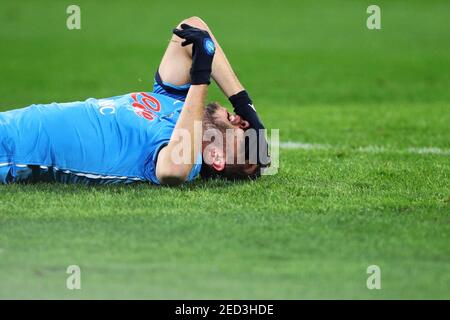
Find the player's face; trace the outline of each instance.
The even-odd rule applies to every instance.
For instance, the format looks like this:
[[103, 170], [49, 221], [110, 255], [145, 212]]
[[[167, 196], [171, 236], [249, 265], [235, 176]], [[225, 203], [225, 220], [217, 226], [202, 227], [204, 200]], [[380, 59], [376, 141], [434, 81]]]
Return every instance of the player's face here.
[[241, 159], [245, 150], [245, 136], [244, 134], [246, 129], [249, 128], [249, 123], [237, 115], [229, 113], [227, 109], [223, 107], [216, 103], [210, 105], [208, 105], [207, 108], [206, 116], [209, 122], [213, 123], [215, 127], [225, 129], [223, 130], [234, 129], [234, 137], [233, 142], [226, 143], [226, 148], [232, 146], [233, 152], [228, 153], [225, 149], [225, 154], [234, 154], [236, 158], [239, 154]]

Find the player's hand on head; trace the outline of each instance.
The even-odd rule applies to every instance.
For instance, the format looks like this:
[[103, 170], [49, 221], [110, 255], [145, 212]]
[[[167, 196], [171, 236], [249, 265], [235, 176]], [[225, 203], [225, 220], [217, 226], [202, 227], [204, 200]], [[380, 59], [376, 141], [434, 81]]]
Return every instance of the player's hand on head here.
[[212, 63], [215, 52], [215, 45], [208, 31], [193, 27], [187, 24], [181, 24], [180, 29], [174, 29], [173, 33], [183, 39], [182, 46], [193, 45], [192, 52], [191, 82], [191, 84], [210, 84], [210, 77], [212, 69]]

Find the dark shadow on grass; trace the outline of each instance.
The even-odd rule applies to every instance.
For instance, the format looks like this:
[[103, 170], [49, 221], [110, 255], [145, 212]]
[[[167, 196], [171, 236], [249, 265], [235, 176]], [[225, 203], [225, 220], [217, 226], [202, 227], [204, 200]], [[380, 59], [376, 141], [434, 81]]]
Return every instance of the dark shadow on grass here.
[[207, 180], [197, 179], [195, 181], [183, 184], [179, 186], [162, 186], [156, 185], [146, 182], [137, 182], [129, 184], [75, 184], [56, 182], [40, 182], [18, 183], [0, 186], [0, 192], [4, 195], [10, 192], [15, 193], [19, 192], [24, 193], [39, 193], [43, 192], [55, 194], [61, 194], [65, 195], [70, 194], [76, 194], [93, 191], [98, 192], [103, 192], [115, 194], [124, 194], [130, 191], [154, 189], [155, 190], [168, 190], [190, 191], [203, 190], [207, 189], [216, 191], [230, 188], [239, 185], [243, 185], [252, 182], [243, 180], [232, 181], [221, 179], [211, 179]]

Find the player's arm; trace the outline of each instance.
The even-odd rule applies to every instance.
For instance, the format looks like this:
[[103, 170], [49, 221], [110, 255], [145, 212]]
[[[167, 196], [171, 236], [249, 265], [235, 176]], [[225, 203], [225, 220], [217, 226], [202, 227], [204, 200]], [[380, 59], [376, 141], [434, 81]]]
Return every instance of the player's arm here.
[[[182, 39], [176, 35], [173, 35], [164, 54], [158, 70], [163, 81], [176, 85], [183, 85], [190, 82], [190, 75], [189, 71], [191, 67], [193, 53], [192, 46], [180, 46]], [[212, 65], [212, 71], [211, 76], [225, 95], [228, 98], [240, 92], [244, 89], [238, 78], [232, 68], [222, 48], [207, 24], [199, 17], [194, 16], [184, 19], [178, 26], [179, 29], [182, 24], [187, 24], [196, 28], [207, 31], [214, 42], [216, 48], [214, 58]]]
[[[233, 107], [234, 112], [247, 121], [246, 129], [249, 127], [256, 130], [257, 137], [259, 138], [260, 130], [265, 128], [259, 116], [247, 91], [245, 90], [233, 69], [222, 48], [206, 23], [201, 19], [197, 17], [192, 17], [187, 19], [188, 22], [198, 28], [206, 30], [210, 33], [211, 37], [215, 44], [216, 50], [212, 67], [212, 77], [224, 94], [229, 100]], [[258, 147], [257, 150], [264, 148], [268, 151], [268, 145], [266, 139], [261, 140], [257, 138]], [[271, 160], [267, 157], [263, 157], [258, 154], [258, 162], [267, 165]]]
[[[252, 100], [247, 92], [242, 85], [234, 71], [222, 48], [207, 24], [203, 20], [198, 17], [192, 17], [183, 21], [199, 29], [207, 30], [215, 44], [216, 49], [212, 66], [212, 77], [233, 106], [234, 112], [244, 118], [249, 123], [250, 127], [257, 130], [265, 128], [257, 113]], [[191, 54], [189, 50], [187, 54]]]
[[[215, 46], [208, 32], [183, 24], [180, 29], [175, 29], [173, 33], [186, 40], [180, 45], [184, 46], [192, 44], [193, 48], [192, 66], [190, 71], [191, 81], [191, 86], [189, 90], [182, 110], [168, 145], [159, 152], [156, 167], [156, 175], [161, 184], [170, 185], [177, 185], [186, 181], [194, 165], [197, 156], [201, 151], [201, 143], [196, 140], [195, 123], [202, 123], [207, 92], [207, 87], [210, 83], [210, 78], [212, 70], [212, 64], [215, 51]], [[182, 149], [182, 153], [189, 152], [189, 157], [184, 157], [185, 154], [180, 155], [178, 150]], [[189, 159], [189, 161], [180, 161], [178, 157], [185, 159]], [[191, 141], [188, 143], [182, 140], [187, 138]], [[178, 144], [183, 143], [182, 148]]]
[[[205, 101], [207, 93], [207, 84], [200, 85], [192, 85], [189, 90], [186, 100], [168, 145], [159, 151], [156, 168], [156, 175], [161, 184], [168, 185], [177, 185], [186, 181], [198, 155], [201, 151], [201, 143], [195, 140], [195, 136], [194, 125], [196, 122], [201, 123], [203, 119]], [[185, 159], [184, 154], [180, 154], [180, 149], [182, 153], [189, 152], [188, 162], [180, 161], [181, 159]], [[187, 138], [191, 140], [189, 142], [182, 140]], [[174, 158], [179, 156], [179, 159]], [[179, 144], [183, 146], [180, 148]]]
[[[212, 63], [212, 71], [211, 75], [219, 87], [232, 104], [236, 113], [245, 119], [249, 116], [248, 113], [252, 113], [254, 109], [247, 107], [253, 103], [236, 75], [222, 48], [206, 23], [201, 18], [193, 16], [185, 19], [178, 25], [179, 29], [184, 23], [199, 29], [207, 31], [215, 45], [215, 50], [214, 59]], [[190, 82], [190, 75], [189, 71], [191, 67], [193, 56], [195, 53], [192, 46], [180, 46], [182, 40], [177, 34], [173, 35], [160, 64], [158, 71], [163, 80], [175, 85], [183, 85]]]

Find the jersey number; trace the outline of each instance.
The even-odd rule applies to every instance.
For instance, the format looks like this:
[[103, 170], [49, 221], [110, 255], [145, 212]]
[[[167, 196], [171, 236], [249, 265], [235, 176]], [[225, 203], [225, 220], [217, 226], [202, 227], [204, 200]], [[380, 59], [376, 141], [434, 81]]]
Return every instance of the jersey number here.
[[161, 108], [160, 102], [155, 98], [151, 96], [144, 92], [138, 93], [132, 93], [131, 96], [134, 102], [132, 104], [133, 108], [137, 115], [141, 116], [150, 121], [152, 121], [155, 117], [155, 112], [159, 112]]

